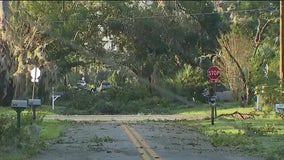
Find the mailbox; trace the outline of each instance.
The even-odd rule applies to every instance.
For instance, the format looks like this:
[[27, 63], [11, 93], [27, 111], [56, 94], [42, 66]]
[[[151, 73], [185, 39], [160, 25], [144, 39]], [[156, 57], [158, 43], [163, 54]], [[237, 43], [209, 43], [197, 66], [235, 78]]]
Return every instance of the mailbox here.
[[284, 113], [284, 104], [277, 104], [276, 103], [275, 108], [276, 113]]
[[40, 106], [41, 104], [41, 99], [29, 99], [28, 102], [29, 105], [34, 106]]
[[209, 102], [214, 105], [216, 104], [217, 100], [217, 96], [214, 96], [210, 97], [210, 98]]
[[27, 100], [12, 100], [12, 104], [11, 106], [17, 113], [17, 128], [20, 128], [20, 118], [21, 120], [20, 116], [21, 117], [20, 115], [22, 111], [26, 108], [27, 108], [28, 105]]
[[12, 100], [12, 108], [26, 108], [27, 106], [27, 100]]
[[62, 96], [63, 94], [63, 92], [54, 92], [51, 94], [56, 95]]

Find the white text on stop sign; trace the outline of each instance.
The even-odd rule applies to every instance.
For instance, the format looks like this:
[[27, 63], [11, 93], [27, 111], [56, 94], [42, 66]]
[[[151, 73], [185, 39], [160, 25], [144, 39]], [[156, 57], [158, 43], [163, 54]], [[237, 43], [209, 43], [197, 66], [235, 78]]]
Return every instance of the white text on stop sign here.
[[220, 73], [220, 71], [216, 70], [212, 70], [214, 71], [211, 70], [209, 71], [208, 72], [209, 76], [213, 75], [214, 76], [218, 76]]

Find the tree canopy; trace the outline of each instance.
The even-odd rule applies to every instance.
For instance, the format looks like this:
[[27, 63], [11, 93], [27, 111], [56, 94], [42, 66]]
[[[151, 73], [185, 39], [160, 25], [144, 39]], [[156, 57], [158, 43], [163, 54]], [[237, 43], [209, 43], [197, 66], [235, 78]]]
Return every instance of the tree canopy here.
[[[8, 13], [4, 19], [6, 26], [2, 33], [2, 43], [0, 80], [4, 82], [0, 87], [2, 105], [9, 89], [13, 90], [12, 97], [19, 98], [29, 97], [31, 87], [29, 72], [35, 65], [43, 71], [39, 85], [39, 96], [44, 96], [55, 86], [73, 84], [83, 76], [91, 83], [98, 83], [115, 75], [121, 74], [125, 83], [130, 81], [125, 77], [137, 79], [141, 78], [166, 89], [169, 78], [190, 88], [194, 82], [200, 82], [202, 87], [208, 85], [206, 71], [211, 65], [218, 65], [223, 73], [221, 83], [231, 90], [237, 93], [241, 89], [243, 94], [238, 96], [247, 96], [254, 86], [258, 86], [262, 77], [257, 74], [265, 65], [273, 66], [273, 71], [269, 72], [277, 75], [277, 60], [279, 40], [278, 30], [279, 16], [279, 3], [274, 1], [141, 1], [21, 1], [17, 2], [11, 1], [8, 3], [9, 13], [2, 9], [2, 13]], [[197, 76], [186, 76], [187, 70], [193, 70], [189, 74], [200, 74]], [[183, 76], [188, 79], [181, 82]], [[233, 75], [237, 76], [233, 78], [227, 75]], [[114, 83], [123, 85], [123, 83]], [[233, 87], [232, 84], [238, 85]]]

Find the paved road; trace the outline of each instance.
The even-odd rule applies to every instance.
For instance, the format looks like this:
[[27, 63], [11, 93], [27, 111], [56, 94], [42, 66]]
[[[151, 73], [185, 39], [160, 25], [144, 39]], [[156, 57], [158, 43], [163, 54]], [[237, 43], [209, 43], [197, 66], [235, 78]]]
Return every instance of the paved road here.
[[[85, 123], [81, 122], [69, 127], [64, 136], [57, 140], [50, 142], [50, 148], [40, 156], [33, 158], [33, 160], [90, 160], [260, 160], [260, 158], [256, 158], [230, 153], [224, 149], [216, 148], [210, 145], [204, 136], [198, 133], [193, 130], [169, 121], [160, 121], [154, 122], [142, 120], [154, 120], [173, 120], [190, 119], [195, 118], [184, 115], [142, 115], [108, 116], [90, 116], [49, 116], [45, 118], [50, 119], [72, 120], [79, 121], [91, 121], [91, 123]], [[206, 117], [198, 117], [201, 118], [208, 118]]]

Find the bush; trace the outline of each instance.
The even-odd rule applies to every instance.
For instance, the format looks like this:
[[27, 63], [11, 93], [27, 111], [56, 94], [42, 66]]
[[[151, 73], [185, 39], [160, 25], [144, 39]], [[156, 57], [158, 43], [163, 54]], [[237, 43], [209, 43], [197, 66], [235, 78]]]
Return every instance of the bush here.
[[284, 120], [284, 113], [280, 113], [279, 115], [278, 113], [279, 117], [281, 117], [282, 120]]
[[185, 64], [183, 69], [176, 74], [172, 79], [167, 80], [166, 84], [164, 86], [169, 89], [181, 96], [186, 97], [191, 101], [193, 98], [198, 101], [204, 102], [204, 98], [202, 94], [203, 90], [208, 87], [208, 79], [206, 79], [203, 72], [201, 68], [197, 67], [193, 67], [190, 65]]
[[44, 149], [45, 149], [46, 145], [44, 141], [40, 140], [39, 136], [40, 132], [40, 128], [38, 124], [37, 123], [33, 123], [30, 119], [31, 116], [28, 116], [24, 114], [23, 113], [22, 118], [21, 128], [17, 128], [16, 125], [16, 120], [13, 116], [5, 115], [0, 115], [0, 152], [1, 155], [6, 154], [13, 153], [17, 150], [17, 153], [21, 153], [24, 157], [29, 157], [35, 154]]
[[252, 123], [247, 123], [243, 125], [243, 128], [245, 132], [245, 135], [250, 136], [254, 136], [259, 135], [257, 136], [273, 135], [277, 134], [280, 129], [275, 127], [274, 125], [270, 124], [266, 124], [262, 127], [256, 128], [258, 127], [253, 127]]
[[280, 147], [274, 150], [270, 153], [265, 156], [266, 160], [283, 160], [284, 150], [282, 147]]
[[70, 99], [65, 103], [65, 107], [64, 114], [126, 114], [149, 113], [169, 113], [170, 107], [170, 101], [167, 100], [158, 96], [154, 96], [150, 94], [146, 87], [136, 86], [128, 86], [123, 88], [113, 87], [103, 92], [94, 93], [90, 93], [83, 90], [79, 91], [71, 90], [66, 93]]

